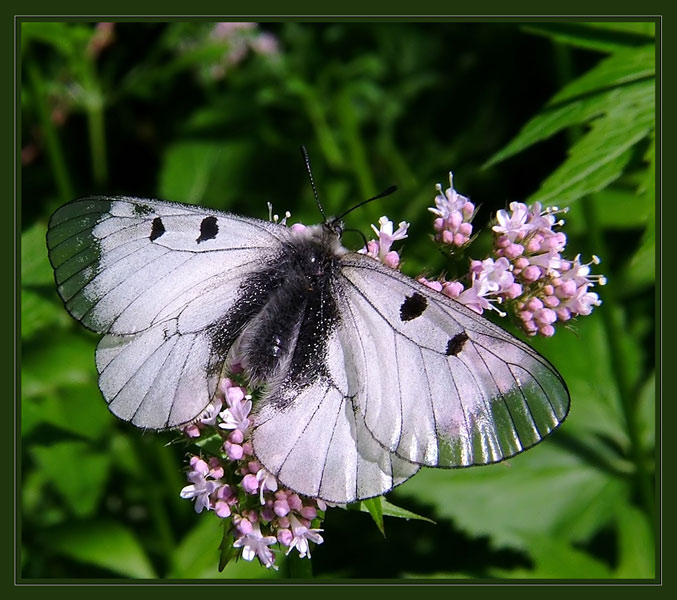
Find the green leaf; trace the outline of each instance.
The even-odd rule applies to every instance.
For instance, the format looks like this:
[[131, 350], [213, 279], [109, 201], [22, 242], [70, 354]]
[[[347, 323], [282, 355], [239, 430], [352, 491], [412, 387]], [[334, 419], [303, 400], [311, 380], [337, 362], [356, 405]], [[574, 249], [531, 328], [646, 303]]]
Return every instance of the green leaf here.
[[56, 22], [24, 22], [21, 29], [23, 49], [30, 43], [40, 42], [51, 46], [65, 57], [75, 60], [84, 58], [82, 50], [93, 34], [93, 29], [91, 25]]
[[360, 506], [361, 510], [368, 512], [371, 516], [374, 522], [383, 535], [385, 535], [383, 519], [382, 496], [376, 497], [361, 501]]
[[626, 297], [638, 292], [654, 286], [655, 282], [656, 251], [655, 246], [655, 238], [646, 238], [644, 242], [630, 260], [628, 266], [621, 271], [622, 278], [619, 282], [618, 286]]
[[512, 571], [497, 570], [493, 571], [494, 575], [513, 578], [566, 579], [607, 579], [612, 577], [612, 573], [609, 567], [587, 552], [575, 548], [563, 540], [547, 536], [534, 535], [529, 539], [528, 544], [529, 553], [534, 563], [534, 569], [520, 569]]
[[488, 536], [494, 548], [509, 547], [528, 550], [530, 536], [544, 533], [571, 542], [588, 540], [606, 522], [612, 518], [618, 506], [623, 504], [628, 494], [627, 485], [622, 480], [603, 471], [568, 449], [560, 447], [550, 440], [529, 451], [506, 462], [474, 469], [447, 471], [425, 468], [398, 489], [396, 493], [416, 497], [419, 502], [426, 502], [434, 507], [437, 520], [448, 519], [474, 537]]
[[68, 325], [71, 320], [69, 316], [63, 308], [52, 301], [46, 299], [40, 294], [26, 288], [21, 288], [21, 336], [24, 341], [33, 339], [40, 333], [47, 329], [58, 330]]
[[[607, 230], [618, 230], [625, 231], [641, 227], [643, 219], [642, 215], [646, 213], [646, 202], [644, 197], [638, 197], [636, 192], [614, 184], [589, 196], [589, 200], [594, 206], [597, 222], [600, 228]], [[587, 234], [588, 228], [583, 211], [573, 210], [564, 215], [566, 223], [565, 230], [568, 237]]]
[[645, 215], [646, 227], [639, 247], [636, 253], [630, 261], [629, 268], [624, 271], [631, 273], [630, 286], [638, 288], [653, 283], [655, 279], [655, 191], [656, 184], [655, 177], [656, 156], [654, 135], [652, 135], [650, 144], [643, 159], [648, 163], [645, 175], [638, 188], [638, 193], [645, 203], [647, 209]]
[[635, 507], [630, 505], [623, 508], [618, 515], [617, 525], [619, 540], [619, 558], [615, 576], [621, 578], [655, 578], [655, 552], [654, 535], [649, 520], [644, 513]]
[[653, 35], [653, 23], [613, 23], [609, 25], [627, 25], [631, 27], [595, 28], [595, 23], [545, 23], [541, 24], [531, 24], [521, 27], [524, 31], [548, 37], [558, 42], [568, 44], [572, 46], [610, 53], [646, 43]]
[[46, 244], [46, 234], [47, 228], [45, 224], [41, 222], [37, 222], [21, 234], [21, 280], [22, 286], [31, 285], [54, 285], [54, 273], [48, 259]]
[[409, 519], [426, 521], [431, 523], [435, 523], [432, 519], [419, 515], [403, 508], [397, 506], [384, 499], [383, 498], [382, 505], [383, 515], [409, 520]]
[[650, 21], [633, 22], [631, 21], [606, 21], [587, 22], [583, 24], [589, 28], [595, 28], [601, 30], [632, 33], [643, 36], [653, 38], [655, 37], [655, 23]]
[[[570, 434], [582, 442], [598, 439], [608, 440], [626, 453], [629, 449], [629, 440], [626, 429], [626, 423], [619, 390], [611, 362], [611, 342], [600, 311], [609, 310], [610, 306], [603, 304], [590, 315], [579, 319], [572, 326], [572, 330], [560, 330], [553, 339], [530, 339], [530, 345], [543, 354], [559, 369], [568, 385], [571, 397], [571, 411], [562, 427], [562, 433]], [[642, 349], [638, 347], [632, 335], [628, 332], [626, 338], [620, 342], [625, 353], [627, 363], [632, 378], [640, 377]], [[626, 470], [620, 461], [615, 467], [622, 472]], [[618, 318], [625, 319], [622, 313]], [[621, 327], [626, 332], [628, 327]], [[532, 450], [538, 452], [540, 447]], [[603, 294], [604, 287], [599, 290]]]
[[569, 152], [569, 157], [554, 173], [544, 181], [539, 190], [529, 198], [528, 202], [540, 202], [545, 205], [567, 206], [579, 198], [602, 189], [620, 176], [631, 157], [631, 148], [640, 140], [648, 135], [654, 126], [653, 105], [648, 106], [626, 107], [622, 110], [615, 110], [603, 117], [592, 122], [591, 130], [572, 146]]
[[72, 522], [61, 528], [49, 531], [44, 543], [54, 551], [77, 561], [108, 570], [123, 577], [138, 578], [153, 578], [157, 576], [144, 549], [130, 529], [116, 522], [98, 520], [84, 523]]
[[229, 563], [236, 558], [238, 551], [233, 545], [233, 534], [230, 528], [230, 519], [226, 519], [222, 525], [222, 538], [219, 547], [220, 552], [219, 557], [218, 569], [221, 573]]
[[173, 145], [167, 150], [160, 176], [159, 195], [163, 198], [184, 203], [223, 206], [224, 198], [228, 198], [224, 191], [234, 188], [238, 189], [237, 183], [246, 165], [248, 153], [246, 144], [240, 142], [220, 143], [208, 141], [181, 141]]
[[639, 436], [643, 451], [648, 456], [653, 456], [655, 445], [656, 411], [656, 386], [655, 373], [651, 373], [641, 388], [638, 398], [636, 415], [639, 433]]
[[632, 75], [605, 68], [604, 79], [593, 76], [582, 85], [576, 80], [564, 88], [556, 97], [557, 103], [550, 102], [542, 111], [529, 121], [511, 141], [485, 164], [484, 169], [512, 156], [568, 127], [583, 123], [613, 110], [622, 113], [628, 107], [641, 107], [649, 105], [653, 106], [655, 93], [655, 79], [638, 79], [616, 86], [610, 82], [624, 77], [630, 81]]
[[88, 384], [67, 385], [52, 393], [46, 395], [22, 397], [22, 432], [25, 436], [39, 423], [52, 425], [62, 430], [93, 441], [101, 440], [111, 428], [112, 422], [112, 417], [96, 384], [92, 382]]
[[108, 478], [111, 456], [93, 450], [88, 443], [76, 441], [68, 441], [53, 444], [49, 446], [32, 446], [31, 452], [36, 462], [64, 499], [72, 512], [79, 517], [84, 517], [93, 514], [103, 494], [105, 484]]
[[171, 554], [171, 568], [166, 577], [170, 578], [221, 579], [265, 579], [279, 577], [279, 572], [261, 566], [258, 560], [250, 562], [241, 559], [228, 562], [223, 571], [218, 571], [218, 566], [220, 553], [219, 548], [223, 540], [223, 521], [212, 513], [203, 513], [196, 517], [196, 525], [184, 538]]
[[95, 345], [93, 340], [89, 340], [79, 335], [63, 332], [57, 339], [46, 339], [40, 346], [30, 349], [23, 358], [21, 375], [22, 379], [22, 394], [27, 397], [52, 394], [60, 387], [66, 385], [89, 383], [96, 381], [96, 370], [94, 362], [94, 355]]
[[619, 52], [601, 61], [592, 69], [568, 84], [550, 99], [547, 106], [555, 106], [564, 102], [578, 99], [587, 94], [599, 93], [611, 88], [620, 88], [624, 85], [643, 80], [648, 80], [653, 83], [655, 72], [655, 56], [656, 50], [653, 45]]

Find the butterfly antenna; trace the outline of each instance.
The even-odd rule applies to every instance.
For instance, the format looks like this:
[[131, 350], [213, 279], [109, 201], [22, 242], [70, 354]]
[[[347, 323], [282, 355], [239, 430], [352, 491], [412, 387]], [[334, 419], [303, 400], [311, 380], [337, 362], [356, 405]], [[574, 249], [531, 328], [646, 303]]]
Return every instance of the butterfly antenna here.
[[324, 221], [326, 223], [327, 220], [326, 215], [319, 199], [319, 198], [314, 181], [311, 168], [309, 157], [307, 152], [305, 146], [301, 145], [301, 153], [303, 157], [305, 163], [311, 186], [317, 204]]
[[348, 232], [352, 232], [356, 233], [361, 236], [362, 239], [364, 243], [364, 246], [365, 250], [368, 246], [368, 241], [365, 235], [360, 230], [352, 228], [347, 228], [343, 230], [343, 233]]
[[358, 208], [370, 202], [384, 197], [389, 195], [393, 193], [398, 189], [396, 185], [391, 185], [385, 190], [375, 196], [360, 202], [332, 220], [332, 224], [341, 220], [347, 215]]

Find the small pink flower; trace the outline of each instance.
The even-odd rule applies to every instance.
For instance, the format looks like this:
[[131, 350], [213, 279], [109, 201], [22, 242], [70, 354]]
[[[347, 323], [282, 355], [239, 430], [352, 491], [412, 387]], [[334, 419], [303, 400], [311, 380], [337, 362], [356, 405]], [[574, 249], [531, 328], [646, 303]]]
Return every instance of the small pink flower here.
[[274, 567], [274, 553], [268, 548], [278, 540], [273, 536], [264, 536], [261, 532], [259, 524], [255, 524], [250, 531], [234, 541], [233, 546], [236, 548], [242, 548], [242, 558], [248, 561], [252, 561], [256, 556], [262, 564], [268, 568]]
[[323, 542], [323, 538], [319, 534], [323, 529], [310, 529], [292, 514], [290, 520], [293, 537], [288, 549], [287, 554], [294, 548], [297, 549], [300, 558], [306, 557], [310, 558], [310, 549], [309, 542], [313, 542], [319, 544]]

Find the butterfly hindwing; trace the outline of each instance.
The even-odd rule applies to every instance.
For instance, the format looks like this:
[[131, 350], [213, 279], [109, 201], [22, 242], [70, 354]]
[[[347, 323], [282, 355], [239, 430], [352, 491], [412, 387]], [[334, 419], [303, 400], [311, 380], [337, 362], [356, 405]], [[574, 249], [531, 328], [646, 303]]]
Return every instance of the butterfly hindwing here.
[[331, 337], [325, 352], [325, 371], [300, 388], [294, 381], [283, 381], [260, 400], [259, 408], [255, 415], [252, 439], [256, 455], [263, 465], [288, 487], [306, 495], [322, 498], [331, 502], [346, 503], [383, 494], [410, 477], [418, 470], [419, 466], [403, 460], [384, 448], [365, 427], [365, 421], [353, 396], [357, 383], [352, 374], [346, 372], [346, 365], [351, 362], [350, 348], [341, 343], [342, 332], [340, 328]]

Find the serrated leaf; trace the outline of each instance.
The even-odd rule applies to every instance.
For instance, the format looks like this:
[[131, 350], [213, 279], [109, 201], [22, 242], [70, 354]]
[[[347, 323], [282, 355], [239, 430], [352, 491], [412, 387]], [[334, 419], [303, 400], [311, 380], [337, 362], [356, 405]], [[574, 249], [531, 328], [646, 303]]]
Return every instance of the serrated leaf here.
[[547, 139], [556, 133], [571, 126], [581, 124], [615, 109], [622, 111], [629, 106], [641, 106], [654, 102], [655, 81], [651, 79], [637, 81], [608, 89], [559, 104], [545, 107], [542, 111], [529, 121], [511, 141], [488, 161], [483, 167], [487, 168], [518, 153], [540, 141]]
[[619, 542], [619, 557], [615, 577], [632, 579], [641, 578], [655, 578], [655, 553], [654, 534], [648, 518], [643, 512], [633, 506], [626, 506], [619, 513], [617, 523]]
[[36, 462], [64, 499], [75, 516], [84, 517], [93, 514], [103, 494], [104, 486], [108, 478], [111, 456], [93, 450], [89, 444], [77, 441], [67, 441], [53, 444], [49, 446], [32, 446], [31, 452]]
[[528, 203], [539, 202], [545, 205], [567, 206], [579, 198], [604, 188], [620, 176], [631, 157], [631, 148], [650, 133], [654, 125], [653, 105], [647, 106], [626, 107], [621, 110], [616, 110], [592, 122], [591, 129], [575, 144], [570, 148], [567, 160], [550, 176], [545, 180], [537, 192], [530, 197]]
[[656, 48], [652, 45], [642, 47], [630, 49], [619, 52], [601, 61], [592, 69], [588, 71], [565, 86], [548, 101], [548, 106], [552, 106], [576, 99], [586, 94], [597, 93], [610, 88], [618, 88], [626, 84], [655, 77], [655, 56]]
[[[637, 27], [618, 29], [597, 30], [587, 23], [543, 23], [525, 25], [521, 28], [527, 32], [548, 37], [558, 42], [567, 44], [576, 47], [610, 53], [625, 49], [646, 43], [653, 34], [648, 32], [646, 27]], [[654, 25], [650, 23], [629, 23], [629, 25], [635, 26]]]
[[46, 234], [47, 228], [45, 224], [41, 222], [37, 222], [21, 234], [21, 280], [22, 286], [31, 285], [54, 285], [54, 273], [48, 259], [46, 244]]
[[140, 578], [153, 578], [157, 576], [144, 549], [130, 529], [116, 522], [98, 520], [84, 523], [71, 522], [68, 526], [50, 531], [45, 538], [45, 544], [54, 551], [77, 561], [105, 569], [123, 577]]
[[652, 280], [655, 276], [655, 264], [650, 257], [655, 257], [655, 203], [656, 199], [655, 194], [655, 169], [656, 163], [655, 142], [654, 135], [652, 135], [649, 146], [645, 154], [644, 159], [647, 163], [646, 172], [638, 188], [638, 193], [645, 203], [646, 208], [645, 215], [642, 215], [646, 223], [646, 227], [639, 247], [635, 255], [630, 262], [630, 269], [635, 269], [649, 263]]

